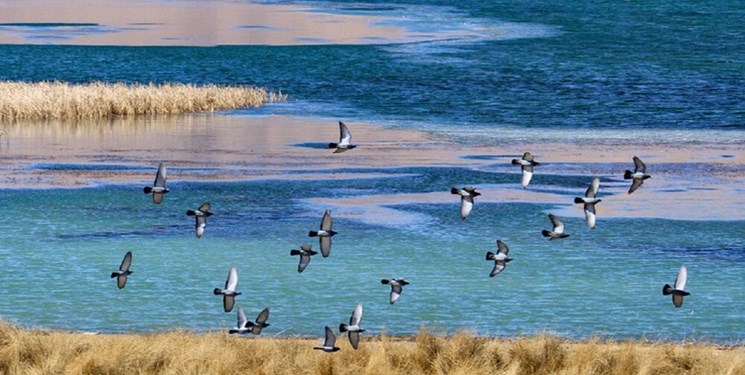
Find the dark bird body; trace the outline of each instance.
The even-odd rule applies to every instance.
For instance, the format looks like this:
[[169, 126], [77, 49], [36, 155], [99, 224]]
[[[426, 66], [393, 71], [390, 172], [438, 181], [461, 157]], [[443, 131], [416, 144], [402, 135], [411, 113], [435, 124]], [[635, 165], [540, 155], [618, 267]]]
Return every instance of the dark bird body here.
[[599, 189], [599, 178], [595, 177], [591, 184], [586, 191], [584, 197], [575, 197], [574, 202], [578, 204], [583, 204], [583, 208], [588, 226], [592, 229], [594, 228], [596, 220], [596, 214], [595, 205], [601, 202], [601, 199], [596, 198], [596, 195]]
[[353, 348], [356, 349], [358, 348], [360, 333], [366, 331], [360, 325], [361, 320], [363, 311], [363, 305], [361, 304], [357, 304], [349, 320], [349, 325], [342, 323], [339, 328], [340, 333], [347, 332], [350, 343]]
[[326, 352], [335, 352], [341, 349], [335, 346], [336, 336], [332, 330], [327, 326], [325, 326], [325, 333], [324, 340], [322, 346], [318, 347], [314, 347], [313, 349], [318, 350], [322, 350]]
[[465, 187], [461, 189], [455, 188], [451, 188], [451, 194], [460, 196], [460, 216], [464, 221], [470, 213], [473, 207], [474, 203], [474, 198], [481, 195], [481, 193], [477, 192], [475, 188], [471, 187]]
[[358, 147], [352, 144], [352, 137], [351, 133], [347, 127], [343, 122], [339, 121], [339, 126], [340, 132], [339, 143], [329, 143], [328, 148], [335, 148], [334, 153], [339, 153]]
[[223, 301], [224, 311], [228, 312], [232, 311], [235, 301], [235, 297], [242, 293], [236, 290], [238, 281], [238, 277], [236, 268], [232, 267], [229, 271], [228, 275], [224, 289], [214, 288], [214, 295], [223, 295]]
[[662, 291], [663, 295], [672, 295], [672, 299], [673, 303], [676, 308], [680, 308], [683, 303], [683, 297], [690, 295], [690, 292], [685, 291], [685, 287], [687, 280], [687, 270], [685, 266], [681, 266], [679, 270], [678, 274], [674, 283], [674, 287], [669, 285], [670, 284], [665, 284]]
[[399, 298], [402, 291], [402, 287], [409, 284], [409, 282], [402, 278], [394, 278], [392, 279], [382, 279], [380, 284], [386, 285], [390, 285], [391, 289], [389, 300], [389, 304], [394, 304]]
[[204, 233], [206, 226], [206, 218], [213, 215], [213, 213], [209, 211], [211, 207], [210, 203], [203, 203], [198, 209], [194, 210], [188, 210], [186, 213], [187, 216], [191, 216], [195, 217], [195, 234], [197, 238], [201, 238]]
[[548, 214], [549, 218], [553, 225], [552, 231], [542, 230], [542, 235], [545, 237], [549, 237], [549, 240], [554, 240], [569, 237], [569, 234], [564, 233], [565, 229], [564, 224], [560, 219], [552, 214]]
[[132, 260], [132, 252], [127, 252], [124, 257], [120, 265], [119, 270], [112, 273], [110, 278], [117, 278], [117, 285], [119, 289], [125, 288], [128, 278], [128, 276], [132, 274], [130, 268]]
[[322, 218], [322, 219], [319, 231], [309, 231], [309, 237], [319, 237], [320, 247], [321, 252], [323, 257], [327, 257], [330, 255], [331, 243], [331, 238], [338, 233], [332, 230], [333, 225], [333, 221], [330, 210], [326, 210]]
[[315, 251], [311, 250], [311, 245], [307, 244], [303, 244], [299, 250], [293, 249], [290, 253], [291, 256], [296, 256], [296, 255], [300, 256], [298, 267], [298, 273], [302, 273], [309, 263], [313, 255], [319, 254]]
[[525, 152], [521, 159], [512, 159], [511, 163], [515, 165], [521, 165], [521, 185], [525, 190], [529, 184], [533, 174], [533, 167], [540, 164], [540, 163], [534, 160], [534, 156], [529, 152]]
[[489, 276], [493, 277], [502, 272], [506, 268], [506, 263], [511, 261], [514, 259], [508, 256], [509, 249], [505, 243], [500, 240], [497, 240], [498, 251], [496, 254], [492, 252], [486, 252], [486, 261], [493, 260], [494, 262], [494, 267], [491, 272]]
[[643, 183], [647, 179], [651, 177], [649, 174], [646, 174], [646, 165], [637, 156], [633, 156], [633, 160], [635, 167], [634, 171], [626, 170], [624, 174], [624, 179], [632, 179], [632, 184], [628, 192], [630, 194], [637, 190]]

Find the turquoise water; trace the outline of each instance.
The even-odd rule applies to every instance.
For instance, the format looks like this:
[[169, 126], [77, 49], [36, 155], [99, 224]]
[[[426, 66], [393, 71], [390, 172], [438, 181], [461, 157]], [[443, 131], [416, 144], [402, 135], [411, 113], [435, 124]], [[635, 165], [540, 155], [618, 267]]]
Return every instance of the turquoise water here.
[[[320, 335], [320, 327], [345, 322], [357, 302], [365, 303], [364, 325], [371, 333], [412, 334], [423, 326], [449, 332], [469, 328], [482, 335], [504, 336], [553, 332], [569, 337], [648, 338], [742, 342], [745, 325], [745, 222], [667, 220], [643, 218], [601, 218], [592, 232], [580, 217], [565, 219], [571, 238], [548, 243], [540, 234], [552, 205], [523, 203], [479, 203], [465, 223], [459, 219], [457, 199], [428, 204], [394, 206], [399, 214], [416, 220], [347, 218], [366, 215], [364, 211], [340, 207], [331, 258], [314, 257], [303, 275], [296, 272], [297, 258], [288, 256], [290, 249], [311, 241], [306, 232], [316, 228], [326, 207], [313, 203], [314, 198], [367, 197], [384, 194], [436, 192], [465, 184], [514, 186], [516, 174], [464, 168], [433, 167], [351, 170], [346, 172], [380, 172], [380, 178], [329, 180], [305, 179], [306, 170], [289, 171], [300, 178], [244, 182], [174, 182], [162, 206], [153, 205], [140, 189], [150, 181], [76, 189], [0, 190], [0, 203], [12, 211], [0, 225], [4, 243], [0, 248], [0, 317], [28, 326], [111, 332], [162, 330], [177, 327], [202, 331], [226, 329], [236, 323], [234, 314], [225, 314], [212, 289], [222, 286], [230, 266], [239, 268], [239, 302], [250, 316], [269, 306], [271, 313], [266, 335]], [[233, 111], [232, 116], [282, 114], [338, 118], [429, 131], [466, 144], [503, 143], [523, 137], [581, 142], [588, 136], [610, 142], [651, 134], [649, 142], [686, 142], [696, 139], [745, 143], [745, 29], [745, 10], [736, 0], [692, 4], [645, 2], [553, 2], [463, 1], [454, 6], [447, 2], [362, 4], [338, 2], [313, 4], [323, 11], [387, 16], [388, 22], [426, 33], [435, 30], [468, 30], [469, 38], [389, 45], [158, 47], [104, 47], [33, 45], [0, 45], [0, 79], [33, 81], [48, 80], [252, 84], [289, 94], [289, 102], [251, 110]], [[587, 175], [542, 176], [535, 188], [565, 195], [568, 202], [587, 187]], [[661, 292], [662, 284], [672, 283], [681, 264], [688, 266], [690, 295], [679, 310]], [[183, 213], [207, 200], [215, 212], [201, 241], [193, 237], [193, 221]], [[494, 250], [496, 238], [507, 243], [514, 259], [498, 277], [488, 278], [492, 265], [483, 255]], [[109, 276], [127, 251], [133, 251], [133, 273], [126, 288], [118, 291]], [[388, 288], [378, 280], [399, 276], [410, 281], [397, 305], [388, 305]], [[36, 168], [117, 170], [131, 166], [82, 166], [48, 163]]]

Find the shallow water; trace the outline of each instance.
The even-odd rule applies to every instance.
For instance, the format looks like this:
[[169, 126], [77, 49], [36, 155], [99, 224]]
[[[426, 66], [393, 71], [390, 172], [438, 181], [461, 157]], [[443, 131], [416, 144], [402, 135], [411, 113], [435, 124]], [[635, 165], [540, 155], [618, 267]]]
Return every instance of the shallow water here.
[[[140, 189], [152, 180], [70, 189], [1, 189], [0, 203], [12, 212], [0, 225], [4, 238], [0, 251], [0, 317], [27, 326], [106, 332], [153, 331], [178, 327], [201, 331], [227, 329], [235, 323], [235, 313], [226, 314], [212, 290], [223, 285], [230, 266], [239, 268], [239, 302], [250, 316], [269, 306], [271, 313], [266, 335], [319, 335], [323, 326], [345, 322], [357, 302], [365, 305], [363, 324], [370, 333], [412, 334], [422, 326], [449, 332], [470, 328], [483, 335], [500, 336], [553, 332], [569, 337], [641, 338], [741, 342], [745, 328], [745, 234], [745, 220], [727, 220], [726, 214], [715, 213], [712, 220], [671, 220], [631, 214], [603, 218], [604, 205], [625, 194], [625, 183], [616, 177], [629, 163], [545, 164], [529, 191], [546, 193], [562, 204], [479, 198], [469, 219], [458, 218], [458, 198], [447, 193], [450, 187], [469, 185], [520, 192], [515, 169], [498, 161], [510, 155], [472, 155], [479, 160], [495, 158], [495, 164], [472, 168], [439, 166], [280, 171], [284, 178], [233, 182], [196, 182], [177, 179], [187, 168], [169, 168], [171, 193], [157, 206]], [[684, 148], [701, 142], [745, 144], [743, 53], [742, 9], [736, 2], [718, 1], [706, 6], [602, 1], [577, 7], [576, 2], [461, 2], [455, 7], [434, 0], [417, 7], [390, 2], [367, 4], [351, 2], [315, 3], [319, 12], [376, 15], [425, 35], [443, 31], [464, 36], [429, 42], [359, 45], [168, 47], [0, 45], [3, 62], [0, 79], [32, 81], [47, 80], [252, 84], [289, 94], [290, 102], [230, 112], [229, 116], [301, 115], [373, 123], [388, 127], [429, 131], [435, 137], [467, 146], [537, 142], [621, 144], [628, 142]], [[288, 251], [304, 243], [319, 244], [306, 236], [331, 207], [337, 232], [330, 258], [314, 257], [304, 274], [296, 273], [297, 261]], [[149, 171], [153, 166], [112, 159], [93, 164], [39, 160], [31, 169], [112, 173]], [[572, 198], [585, 190], [591, 174], [603, 176], [597, 228], [589, 230]], [[660, 292], [664, 283], [672, 283], [681, 264], [688, 266], [690, 295], [679, 310]], [[658, 165], [656, 172], [716, 184], [699, 162]], [[514, 259], [500, 276], [488, 277], [493, 264], [483, 258], [499, 238], [508, 244]], [[209, 200], [214, 211], [202, 240], [193, 236], [193, 222], [184, 211]], [[549, 242], [539, 232], [549, 226], [548, 212], [573, 213], [564, 217], [570, 238]], [[133, 273], [126, 288], [120, 291], [109, 277], [127, 251], [133, 251]], [[379, 279], [399, 276], [411, 282], [396, 305], [388, 304], [388, 288]], [[402, 17], [424, 7], [437, 24]], [[384, 197], [406, 195], [427, 197], [409, 205]], [[327, 180], [314, 179], [320, 171], [344, 177]], [[298, 143], [286, 147], [319, 148], [321, 143]], [[354, 198], [368, 205], [333, 204]], [[743, 177], [740, 167], [719, 172]], [[663, 188], [672, 193], [692, 186], [676, 187], [669, 183]], [[200, 171], [206, 177], [221, 170], [207, 168]]]

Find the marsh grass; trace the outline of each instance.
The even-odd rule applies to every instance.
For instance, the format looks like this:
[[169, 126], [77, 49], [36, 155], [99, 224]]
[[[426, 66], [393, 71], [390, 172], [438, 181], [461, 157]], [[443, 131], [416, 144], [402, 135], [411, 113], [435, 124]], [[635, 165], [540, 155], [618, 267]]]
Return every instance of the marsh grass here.
[[343, 336], [336, 343], [342, 350], [335, 353], [326, 353], [311, 349], [320, 343], [319, 339], [234, 337], [222, 332], [198, 333], [183, 331], [147, 334], [111, 334], [101, 335], [24, 329], [8, 324], [0, 324], [0, 373], [5, 374], [326, 374], [646, 374], [745, 374], [745, 347], [721, 347], [709, 344], [692, 344], [585, 341], [570, 341], [547, 335], [515, 339], [495, 339], [478, 337], [466, 332], [442, 336], [423, 331], [412, 338], [396, 338], [383, 335], [365, 337], [358, 350], [353, 350]]
[[195, 85], [174, 83], [160, 84], [140, 84], [106, 83], [72, 84], [61, 82], [41, 82], [35, 83], [0, 81], [0, 121], [35, 120], [86, 120], [121, 116], [174, 114], [203, 112], [261, 106], [266, 103], [285, 100], [286, 96], [282, 94], [269, 93], [263, 88], [244, 86]]

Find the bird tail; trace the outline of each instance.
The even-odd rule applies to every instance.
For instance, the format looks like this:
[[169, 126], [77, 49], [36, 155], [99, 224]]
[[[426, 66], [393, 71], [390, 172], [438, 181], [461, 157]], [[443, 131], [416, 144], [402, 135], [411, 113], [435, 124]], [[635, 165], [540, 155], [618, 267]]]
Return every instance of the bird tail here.
[[551, 236], [551, 232], [547, 230], [542, 230], [542, 232], [541, 232], [544, 237], [549, 237]]
[[293, 249], [293, 250], [290, 251], [290, 255], [292, 256], [301, 255], [301, 252], [298, 250]]
[[308, 236], [311, 237], [316, 237], [318, 236], [318, 232], [316, 231], [309, 231], [309, 232]]
[[575, 197], [574, 199], [574, 203], [580, 204], [585, 202], [584, 201], [583, 199], [579, 197]]
[[223, 294], [222, 291], [223, 293], [222, 289], [216, 288], [214, 290], [214, 294], [217, 295]]
[[495, 255], [493, 252], [487, 252], [486, 255], [486, 260], [493, 260]]
[[451, 194], [459, 195], [460, 194], [459, 189], [455, 188], [451, 188]]
[[152, 189], [151, 187], [147, 186], [145, 187], [144, 187], [143, 191], [146, 195], [147, 194], [151, 193]]
[[227, 332], [230, 334], [236, 334], [240, 333], [240, 331], [236, 329], [231, 329]]
[[624, 173], [624, 179], [632, 179], [633, 172], [629, 171], [631, 170], [626, 170]]
[[386, 279], [382, 279], [381, 282], [381, 284], [388, 285], [390, 281], [391, 280]]
[[520, 163], [519, 159], [512, 159], [511, 163], [514, 164], [520, 164]]
[[340, 323], [339, 329], [340, 333], [343, 333], [348, 331], [347, 326], [346, 324], [342, 323], [341, 325]]
[[668, 284], [665, 284], [662, 290], [663, 295], [669, 295], [673, 293], [673, 287]]

